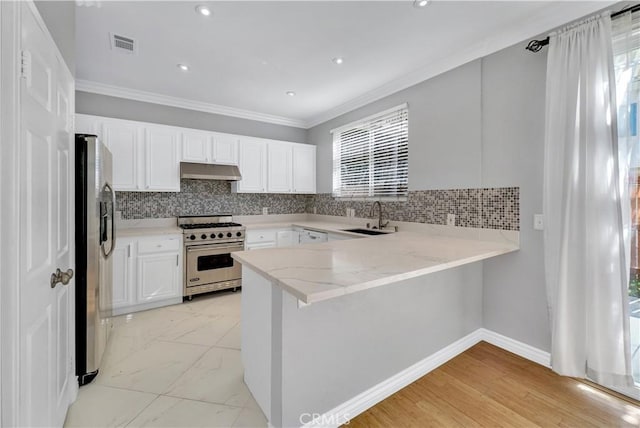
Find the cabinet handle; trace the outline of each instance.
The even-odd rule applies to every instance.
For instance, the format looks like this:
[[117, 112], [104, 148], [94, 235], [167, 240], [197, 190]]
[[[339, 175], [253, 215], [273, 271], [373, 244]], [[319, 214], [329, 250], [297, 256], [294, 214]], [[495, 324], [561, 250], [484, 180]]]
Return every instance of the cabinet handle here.
[[127, 247], [127, 257], [130, 258], [131, 258], [131, 245], [130, 243]]
[[176, 255], [176, 266], [179, 266], [179, 255]]

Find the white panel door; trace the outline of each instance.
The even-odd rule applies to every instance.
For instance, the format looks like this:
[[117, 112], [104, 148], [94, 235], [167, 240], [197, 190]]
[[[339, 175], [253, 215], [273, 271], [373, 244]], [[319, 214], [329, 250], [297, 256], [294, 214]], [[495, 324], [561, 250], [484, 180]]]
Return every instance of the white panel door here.
[[137, 255], [137, 303], [144, 303], [176, 297], [181, 295], [182, 289], [178, 274], [179, 262], [179, 256], [175, 253], [166, 253], [162, 254]]
[[292, 190], [292, 153], [291, 144], [280, 142], [268, 142], [268, 167], [267, 190], [271, 193], [290, 193]]
[[189, 131], [184, 131], [181, 133], [182, 137], [182, 161], [190, 162], [209, 163], [212, 156], [211, 151], [212, 141], [211, 134], [205, 132]]
[[113, 164], [113, 188], [117, 191], [126, 191], [139, 190], [139, 142], [141, 138], [142, 130], [141, 126], [133, 122], [107, 119], [103, 124], [103, 141], [112, 154]]
[[237, 184], [237, 191], [248, 193], [264, 193], [266, 190], [266, 145], [264, 141], [257, 139], [247, 138], [241, 140], [239, 144], [239, 167], [242, 178]]
[[316, 192], [316, 147], [311, 145], [301, 144], [293, 144], [293, 160], [292, 164], [293, 172], [293, 193], [304, 193], [311, 194]]
[[21, 45], [24, 69], [20, 85], [21, 123], [20, 167], [22, 188], [20, 203], [21, 220], [19, 249], [20, 253], [20, 358], [18, 383], [20, 387], [18, 426], [62, 426], [75, 386], [74, 378], [74, 337], [73, 330], [74, 296], [74, 279], [66, 285], [59, 283], [51, 286], [51, 275], [58, 268], [64, 271], [74, 266], [73, 211], [73, 155], [72, 151], [74, 99], [73, 80], [67, 68], [56, 55], [55, 45], [34, 15], [33, 5], [25, 2], [21, 4]]
[[172, 128], [157, 126], [147, 126], [145, 134], [145, 157], [146, 161], [145, 170], [145, 185], [144, 190], [161, 191], [171, 191], [178, 192], [180, 189], [178, 146], [179, 136], [179, 132]]
[[213, 139], [213, 146], [212, 144], [213, 154], [212, 159], [215, 164], [223, 164], [238, 165], [238, 143], [239, 139], [238, 136], [227, 134], [214, 134]]

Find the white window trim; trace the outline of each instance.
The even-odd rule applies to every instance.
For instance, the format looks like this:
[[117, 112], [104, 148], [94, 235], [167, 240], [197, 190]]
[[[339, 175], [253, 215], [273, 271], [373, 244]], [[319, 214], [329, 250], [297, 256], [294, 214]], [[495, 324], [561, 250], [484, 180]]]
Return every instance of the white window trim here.
[[[332, 135], [332, 146], [335, 151], [335, 134], [351, 129], [365, 126], [366, 125], [373, 120], [394, 112], [405, 109], [408, 111], [409, 103], [404, 103], [387, 109], [365, 117], [330, 130], [330, 134]], [[407, 187], [407, 195], [374, 195], [370, 196], [356, 195], [336, 195], [332, 184], [332, 198], [344, 201], [378, 201], [401, 202], [407, 201], [409, 189]], [[334, 161], [335, 163], [335, 153], [333, 153]]]

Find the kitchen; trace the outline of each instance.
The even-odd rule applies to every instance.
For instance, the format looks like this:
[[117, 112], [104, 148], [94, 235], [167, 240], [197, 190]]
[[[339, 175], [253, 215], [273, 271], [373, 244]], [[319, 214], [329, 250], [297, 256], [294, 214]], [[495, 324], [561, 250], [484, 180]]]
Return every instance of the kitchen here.
[[[85, 399], [100, 403], [97, 386], [132, 395], [113, 411], [124, 419], [94, 419], [94, 424], [151, 424], [161, 414], [167, 424], [178, 416], [207, 417], [204, 403], [224, 415], [221, 426], [246, 423], [288, 426], [299, 424], [340, 424], [411, 382], [439, 365], [427, 366], [370, 395], [366, 407], [349, 400], [446, 348], [452, 353], [439, 364], [456, 355], [448, 346], [480, 329], [462, 348], [482, 339], [548, 367], [550, 339], [542, 255], [542, 232], [530, 223], [542, 210], [542, 174], [546, 57], [523, 50], [529, 39], [604, 8], [612, 3], [544, 4], [549, 17], [522, 21], [518, 6], [489, 3], [473, 13], [496, 17], [491, 27], [465, 39], [469, 47], [359, 100], [356, 83], [331, 106], [317, 91], [324, 75], [343, 91], [350, 67], [365, 69], [355, 55], [357, 42], [348, 54], [317, 49], [325, 64], [312, 61], [314, 83], [295, 80], [309, 71], [291, 59], [292, 79], [283, 87], [281, 64], [288, 62], [276, 53], [252, 53], [255, 63], [239, 74], [264, 73], [262, 87], [235, 85], [212, 89], [202, 74], [221, 65], [197, 64], [198, 46], [190, 52], [166, 49], [167, 37], [152, 43], [155, 26], [190, 26], [207, 41], [212, 21], [224, 33], [271, 20], [280, 23], [286, 15], [298, 19], [283, 33], [298, 31], [310, 14], [302, 5], [241, 3], [236, 10], [225, 2], [209, 4], [211, 16], [203, 15], [197, 3], [168, 2], [160, 5], [79, 2], [70, 6], [75, 17], [75, 35], [69, 37], [52, 5], [37, 5], [64, 56], [75, 63], [75, 132], [97, 135], [113, 155], [113, 185], [116, 199], [110, 213], [116, 228], [112, 266], [112, 338], [141, 357], [174, 352], [168, 344], [185, 347], [183, 364], [151, 386], [135, 386], [110, 363], [105, 368], [106, 381], [82, 386], [67, 423], [71, 426], [92, 423], [77, 411]], [[346, 127], [407, 110], [407, 181], [403, 198], [374, 200], [358, 197], [335, 198], [335, 139]], [[301, 322], [296, 315], [331, 313], [348, 324], [347, 312], [376, 327], [379, 334], [359, 350], [345, 346], [353, 337], [337, 337], [353, 367], [391, 339], [406, 355], [396, 358], [386, 349], [359, 370], [336, 371], [329, 343], [317, 342], [327, 366], [318, 372], [335, 389], [330, 396], [315, 396], [303, 385], [280, 389], [255, 379], [273, 376], [291, 380], [292, 373], [309, 373], [314, 360], [277, 364], [272, 345], [290, 333], [265, 318], [276, 305], [280, 294], [281, 324]], [[229, 396], [186, 386], [207, 371], [197, 361], [230, 361], [231, 356], [251, 367], [233, 366], [234, 386]], [[447, 238], [468, 249], [481, 242], [477, 253], [417, 255], [422, 261], [440, 259], [440, 266], [401, 263], [422, 250], [411, 240], [424, 235], [445, 249]], [[445, 3], [433, 2], [424, 8], [405, 1], [408, 12], [384, 4], [365, 6], [381, 22], [384, 9], [414, 24], [430, 13], [447, 13]], [[318, 292], [289, 283], [306, 279], [290, 269], [301, 259], [306, 270], [340, 266], [339, 274]], [[114, 34], [132, 41], [134, 54], [115, 51]], [[252, 360], [242, 352], [245, 345], [272, 355]], [[328, 20], [336, 10], [326, 5], [307, 5]], [[248, 335], [270, 328], [271, 347]], [[304, 341], [281, 346], [284, 355], [312, 345]], [[359, 6], [339, 4], [344, 17], [357, 15]], [[170, 54], [162, 66], [149, 60], [152, 51], [157, 59], [165, 48]], [[431, 330], [435, 319], [451, 328], [445, 335]], [[240, 38], [231, 50], [239, 52], [254, 42]], [[446, 315], [421, 283], [448, 305]], [[204, 102], [198, 92], [218, 92], [219, 98]], [[377, 319], [361, 308], [366, 300], [372, 313], [390, 313]], [[407, 329], [405, 338], [394, 337], [394, 325]], [[123, 356], [122, 349], [107, 350], [106, 357]], [[133, 24], [141, 14], [152, 14], [148, 22]], [[415, 58], [419, 49], [409, 46], [404, 53]], [[225, 328], [211, 333], [216, 318]], [[317, 332], [322, 324], [299, 324]], [[422, 334], [430, 339], [416, 345], [414, 338]], [[371, 236], [385, 223], [384, 236]], [[246, 97], [242, 107], [228, 100]], [[319, 417], [302, 421], [304, 411]], [[200, 281], [201, 273], [221, 273]], [[192, 307], [198, 323], [186, 317]], [[251, 293], [271, 289], [269, 297]], [[245, 304], [252, 308], [251, 317], [245, 317]], [[417, 63], [404, 64], [404, 75]], [[126, 370], [144, 369], [133, 362]], [[349, 386], [334, 382], [341, 375]], [[411, 246], [411, 255], [397, 248]], [[201, 262], [191, 255], [206, 253]], [[200, 165], [223, 167], [221, 172]], [[314, 385], [323, 379], [306, 379]]]

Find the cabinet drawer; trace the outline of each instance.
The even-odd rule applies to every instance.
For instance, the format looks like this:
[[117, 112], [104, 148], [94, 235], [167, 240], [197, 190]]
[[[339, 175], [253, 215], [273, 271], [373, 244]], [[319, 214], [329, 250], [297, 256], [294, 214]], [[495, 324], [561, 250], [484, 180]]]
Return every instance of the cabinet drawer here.
[[246, 242], [249, 243], [276, 242], [276, 230], [253, 230], [246, 232]]
[[166, 252], [176, 252], [180, 250], [181, 246], [180, 239], [176, 238], [171, 238], [167, 239], [158, 239], [140, 240], [138, 244], [138, 254], [144, 254]]

